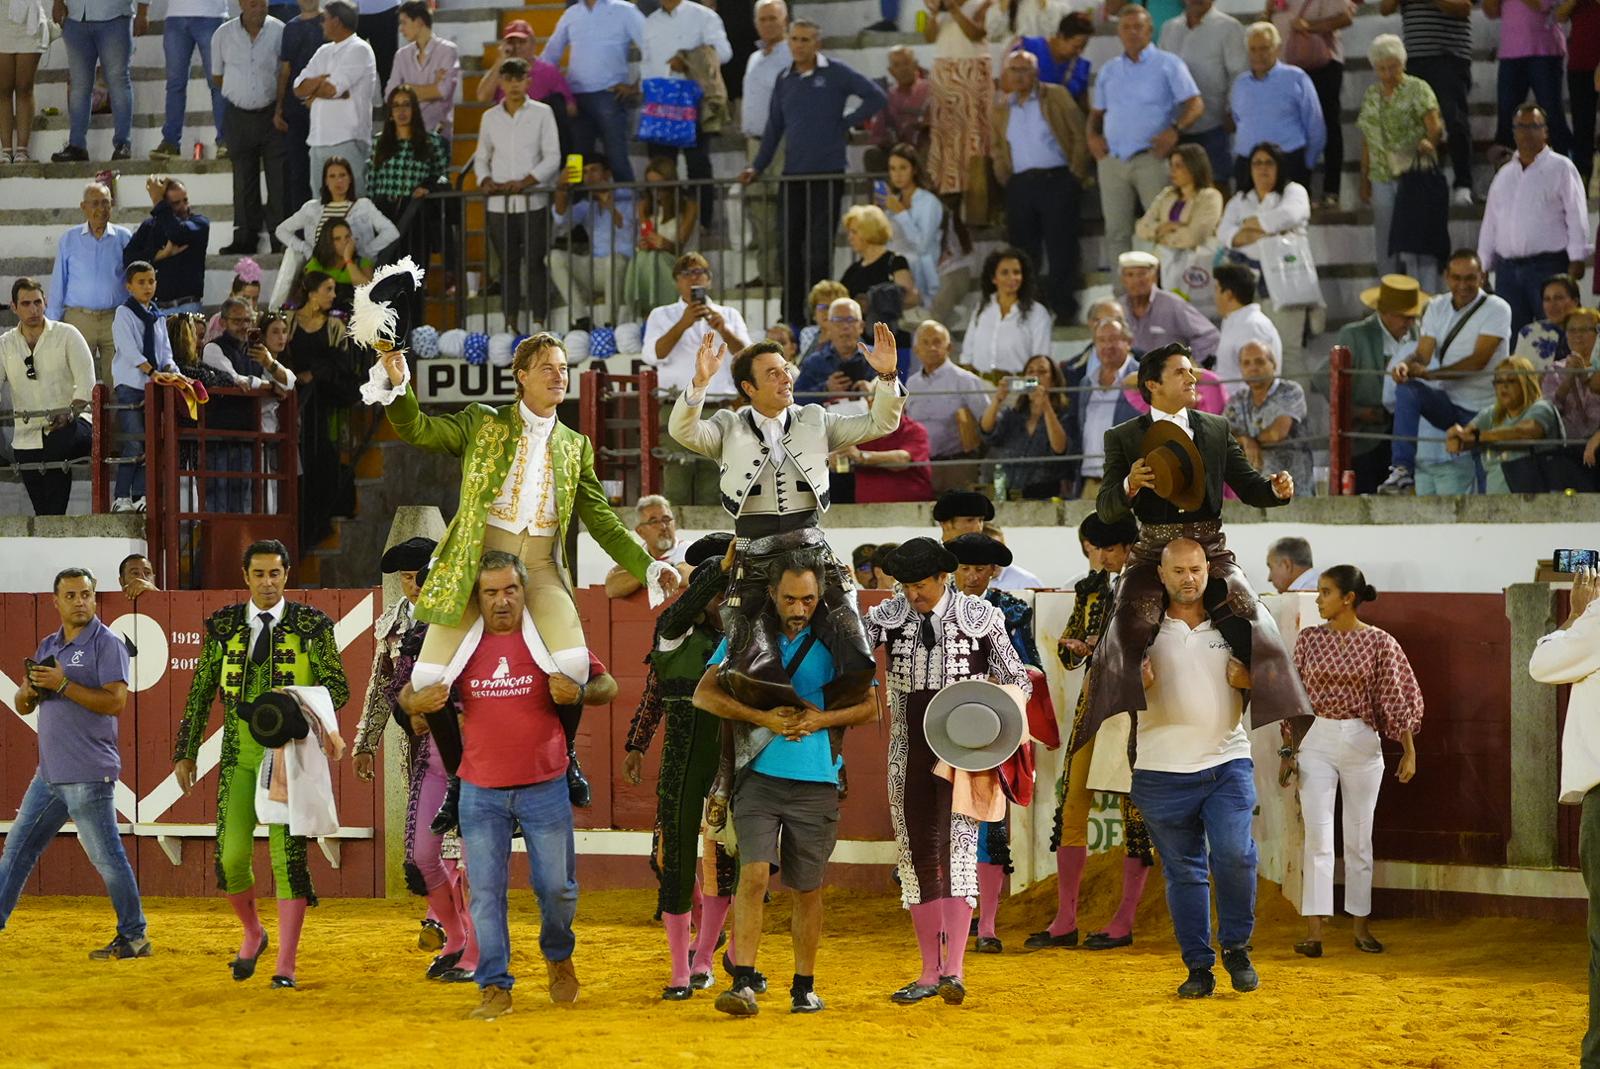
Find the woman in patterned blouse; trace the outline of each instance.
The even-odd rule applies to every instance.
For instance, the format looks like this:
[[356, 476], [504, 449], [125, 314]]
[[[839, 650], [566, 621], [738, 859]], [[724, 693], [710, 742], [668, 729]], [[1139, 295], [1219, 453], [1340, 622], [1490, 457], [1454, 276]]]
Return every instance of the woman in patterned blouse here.
[[[450, 164], [449, 148], [439, 132], [429, 133], [424, 127], [415, 89], [401, 84], [388, 94], [386, 121], [375, 143], [367, 174], [369, 196], [380, 212], [397, 224], [404, 219], [406, 210], [412, 200], [421, 200], [447, 174]], [[437, 213], [431, 219], [428, 212], [418, 212], [402, 236], [406, 250], [419, 265], [427, 266], [432, 248], [429, 230], [438, 231]]]
[[[1360, 621], [1356, 608], [1378, 596], [1357, 567], [1342, 564], [1323, 572], [1318, 582], [1317, 607], [1326, 624], [1300, 631], [1293, 656], [1310, 699], [1316, 717], [1298, 748], [1299, 796], [1304, 827], [1302, 914], [1308, 923], [1307, 940], [1294, 944], [1296, 952], [1309, 957], [1321, 957], [1324, 919], [1333, 913], [1333, 818], [1336, 790], [1344, 790], [1343, 830], [1345, 871], [1345, 911], [1352, 916], [1356, 948], [1378, 954], [1383, 948], [1369, 928], [1373, 864], [1372, 827], [1384, 766], [1379, 736], [1400, 742], [1404, 750], [1395, 778], [1408, 783], [1417, 771], [1413, 735], [1420, 730], [1423, 708], [1421, 692], [1403, 649], [1389, 633]], [[1294, 750], [1284, 747], [1282, 783], [1294, 769]]]

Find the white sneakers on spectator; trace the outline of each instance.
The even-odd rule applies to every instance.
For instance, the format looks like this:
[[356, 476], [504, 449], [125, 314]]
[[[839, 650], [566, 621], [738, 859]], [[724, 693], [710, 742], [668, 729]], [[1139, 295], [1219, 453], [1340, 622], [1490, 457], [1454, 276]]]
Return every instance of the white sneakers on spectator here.
[[1456, 206], [1469, 207], [1473, 205], [1474, 201], [1474, 196], [1472, 190], [1468, 187], [1457, 187], [1452, 194], [1452, 203]]
[[1377, 487], [1376, 491], [1378, 495], [1391, 496], [1415, 494], [1415, 481], [1411, 471], [1403, 467], [1393, 467], [1385, 481]]
[[126, 497], [114, 499], [111, 508], [112, 513], [133, 512], [145, 513], [147, 508], [146, 498], [142, 496], [136, 499]]

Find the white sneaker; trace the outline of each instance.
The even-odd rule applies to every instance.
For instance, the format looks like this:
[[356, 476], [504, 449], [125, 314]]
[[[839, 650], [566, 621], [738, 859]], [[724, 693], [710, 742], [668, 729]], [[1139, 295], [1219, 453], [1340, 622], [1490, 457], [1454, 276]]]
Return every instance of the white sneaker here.
[[1452, 194], [1452, 204], [1456, 206], [1468, 207], [1472, 206], [1474, 202], [1474, 198], [1472, 190], [1468, 187], [1457, 187]]
[[114, 499], [111, 508], [112, 513], [118, 513], [135, 511], [135, 507], [133, 499], [128, 497]]
[[1382, 484], [1377, 487], [1376, 494], [1384, 496], [1395, 496], [1415, 494], [1415, 480], [1410, 470], [1402, 467], [1392, 467], [1389, 475]]
[[140, 513], [145, 513], [147, 509], [146, 497], [142, 496], [133, 500], [131, 504], [131, 510]]

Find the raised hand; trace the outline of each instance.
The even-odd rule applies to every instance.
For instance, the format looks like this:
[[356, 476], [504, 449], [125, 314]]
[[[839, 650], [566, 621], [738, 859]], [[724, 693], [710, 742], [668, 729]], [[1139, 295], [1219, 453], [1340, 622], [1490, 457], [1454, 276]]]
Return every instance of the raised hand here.
[[880, 322], [875, 325], [874, 347], [869, 352], [864, 343], [859, 343], [859, 350], [874, 370], [881, 376], [894, 375], [898, 370], [898, 349], [893, 332], [885, 323]]
[[391, 386], [399, 387], [404, 383], [406, 370], [404, 350], [394, 349], [382, 354], [380, 362], [388, 376]]
[[726, 346], [714, 332], [707, 332], [702, 341], [696, 355], [693, 385], [699, 390], [707, 386], [720, 369], [727, 354]]

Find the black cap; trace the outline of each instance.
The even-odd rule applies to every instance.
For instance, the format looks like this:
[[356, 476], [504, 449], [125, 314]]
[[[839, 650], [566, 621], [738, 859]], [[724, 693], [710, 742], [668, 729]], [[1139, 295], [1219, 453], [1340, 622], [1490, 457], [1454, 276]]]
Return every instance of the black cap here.
[[986, 521], [994, 519], [995, 511], [992, 501], [983, 494], [971, 491], [948, 490], [939, 497], [934, 506], [933, 517], [936, 522], [941, 522], [959, 517], [980, 517]]
[[900, 544], [883, 559], [874, 562], [901, 584], [917, 583], [937, 574], [954, 572], [959, 563], [956, 557], [943, 545], [935, 539], [927, 537], [919, 537]]
[[237, 713], [245, 722], [253, 738], [264, 748], [274, 749], [284, 746], [290, 741], [307, 738], [309, 725], [302, 709], [293, 697], [280, 691], [269, 691], [253, 700], [242, 703]]
[[693, 568], [708, 560], [721, 558], [726, 555], [728, 548], [735, 538], [732, 534], [724, 532], [716, 532], [702, 536], [690, 545], [685, 553], [684, 561]]
[[1113, 523], [1108, 523], [1091, 514], [1081, 530], [1084, 537], [1093, 547], [1103, 549], [1119, 545], [1131, 545], [1138, 542], [1139, 534], [1136, 521], [1130, 516], [1126, 516]]
[[1012, 564], [1013, 554], [1004, 544], [986, 535], [969, 532], [945, 543], [944, 547], [963, 565], [993, 565], [1003, 567]]
[[438, 544], [434, 539], [417, 536], [396, 544], [385, 551], [381, 559], [381, 571], [386, 574], [404, 571], [421, 571], [427, 567]]

